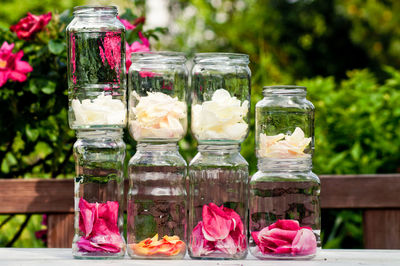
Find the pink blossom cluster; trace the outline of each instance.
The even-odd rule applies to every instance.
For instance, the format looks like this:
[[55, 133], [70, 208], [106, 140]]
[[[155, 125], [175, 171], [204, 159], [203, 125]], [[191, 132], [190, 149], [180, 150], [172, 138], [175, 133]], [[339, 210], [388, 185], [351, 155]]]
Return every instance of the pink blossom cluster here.
[[299, 222], [295, 220], [278, 220], [278, 221], [264, 228], [260, 231], [253, 231], [251, 235], [262, 254], [295, 255], [308, 255], [315, 254], [317, 245], [316, 238], [311, 228], [307, 227], [300, 227]]
[[19, 51], [16, 53], [11, 53], [15, 45], [4, 42], [0, 49], [0, 87], [4, 85], [8, 80], [23, 82], [27, 79], [27, 73], [31, 72], [33, 69], [29, 64], [29, 63], [21, 60], [24, 54], [23, 51]]
[[239, 215], [233, 210], [222, 205], [219, 208], [215, 203], [211, 203], [203, 206], [202, 215], [202, 219], [192, 231], [190, 242], [192, 254], [195, 256], [207, 255], [216, 252], [222, 253], [230, 255], [234, 255], [240, 252], [245, 251], [247, 246], [246, 241], [246, 237], [244, 233], [244, 225]]

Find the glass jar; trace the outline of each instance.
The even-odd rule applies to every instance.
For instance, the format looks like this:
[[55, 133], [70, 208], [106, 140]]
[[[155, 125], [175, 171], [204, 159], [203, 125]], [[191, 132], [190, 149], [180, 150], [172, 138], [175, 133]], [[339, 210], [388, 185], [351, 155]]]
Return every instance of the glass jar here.
[[252, 176], [250, 181], [249, 214], [249, 227], [250, 235], [249, 242], [250, 252], [255, 256], [261, 259], [287, 259], [294, 258], [305, 259], [314, 257], [320, 244], [320, 205], [319, 201], [320, 189], [320, 180], [312, 171], [312, 156], [314, 148], [314, 107], [311, 102], [306, 99], [306, 88], [297, 86], [266, 86], [263, 92], [265, 98], [256, 104], [256, 151], [258, 159], [258, 172]]
[[79, 6], [74, 8], [74, 18], [67, 28], [68, 60], [68, 83], [69, 109], [68, 114], [69, 124], [72, 129], [111, 128], [123, 128], [126, 124], [126, 81], [125, 58], [125, 28], [117, 17], [117, 8], [113, 6]]
[[211, 258], [222, 259], [243, 259], [247, 254], [247, 244], [246, 240], [247, 230], [247, 224], [248, 176], [248, 164], [244, 158], [239, 154], [240, 146], [238, 144], [221, 146], [211, 145], [198, 145], [199, 152], [191, 162], [189, 168], [189, 220], [188, 224], [189, 244], [189, 254], [191, 258], [199, 259], [203, 258], [207, 259]]
[[75, 190], [75, 234], [72, 247], [73, 256], [77, 258], [110, 258], [123, 257], [126, 249], [123, 234], [123, 195], [125, 144], [122, 139], [122, 129], [116, 129], [112, 130], [78, 130], [77, 133], [78, 140], [74, 143], [74, 154], [76, 165]]
[[192, 103], [191, 116], [191, 129], [194, 136], [200, 144], [234, 144], [243, 142], [247, 136], [249, 129], [250, 96], [251, 86], [251, 72], [248, 66], [249, 62], [249, 56], [244, 54], [224, 53], [200, 53], [195, 55], [192, 73], [192, 92], [191, 99]]
[[187, 103], [188, 71], [185, 64], [186, 58], [183, 53], [171, 52], [142, 52], [132, 54], [132, 64], [129, 70], [129, 128], [131, 136], [138, 142], [176, 142], [184, 137], [187, 130]]
[[320, 240], [321, 219], [320, 216], [320, 203], [319, 199], [320, 191], [320, 180], [311, 170], [311, 158], [298, 159], [296, 163], [288, 161], [272, 161], [266, 158], [258, 158], [258, 167], [259, 171], [251, 177], [250, 183], [249, 210], [249, 229], [250, 233], [249, 244], [250, 252], [256, 257], [262, 259], [308, 259], [314, 257], [321, 245]]
[[311, 158], [314, 148], [314, 107], [312, 103], [306, 99], [306, 88], [298, 86], [288, 85], [286, 86], [265, 86], [263, 92], [264, 98], [256, 104], [256, 153], [258, 158], [283, 159], [289, 160], [303, 158]]
[[187, 225], [186, 210], [186, 181], [187, 165], [185, 161], [178, 151], [178, 147], [176, 143], [138, 143], [135, 155], [130, 159], [128, 168], [129, 178], [128, 206], [127, 219], [127, 233], [128, 253], [131, 258], [138, 259], [182, 259], [186, 253], [186, 229]]

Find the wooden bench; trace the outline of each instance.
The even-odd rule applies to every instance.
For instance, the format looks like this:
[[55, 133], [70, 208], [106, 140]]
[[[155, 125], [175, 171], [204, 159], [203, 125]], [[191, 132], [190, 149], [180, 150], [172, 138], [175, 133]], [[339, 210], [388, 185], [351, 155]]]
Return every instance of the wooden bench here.
[[[400, 174], [381, 174], [377, 175], [327, 175], [321, 176], [321, 207], [325, 209], [363, 209], [363, 227], [365, 248], [394, 249], [400, 249]], [[74, 185], [72, 179], [0, 179], [0, 214], [48, 214], [48, 247], [52, 248], [61, 247], [70, 247], [74, 233], [73, 225], [74, 221], [73, 206]]]

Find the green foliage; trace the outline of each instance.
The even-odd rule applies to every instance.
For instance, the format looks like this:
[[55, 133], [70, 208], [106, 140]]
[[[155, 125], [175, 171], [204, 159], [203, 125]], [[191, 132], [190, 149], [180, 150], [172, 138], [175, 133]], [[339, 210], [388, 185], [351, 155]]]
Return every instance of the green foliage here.
[[309, 93], [309, 97], [316, 107], [316, 141], [314, 163], [314, 170], [320, 174], [346, 174], [353, 173], [357, 174], [380, 173], [392, 173], [397, 171], [400, 155], [397, 150], [400, 145], [400, 133], [396, 129], [400, 120], [400, 109], [398, 103], [400, 99], [400, 73], [389, 66], [385, 68], [388, 77], [380, 84], [375, 75], [367, 70], [356, 70], [348, 72], [348, 78], [339, 83], [334, 81], [332, 77], [325, 78], [319, 77], [313, 79], [300, 81], [299, 84], [306, 86]]

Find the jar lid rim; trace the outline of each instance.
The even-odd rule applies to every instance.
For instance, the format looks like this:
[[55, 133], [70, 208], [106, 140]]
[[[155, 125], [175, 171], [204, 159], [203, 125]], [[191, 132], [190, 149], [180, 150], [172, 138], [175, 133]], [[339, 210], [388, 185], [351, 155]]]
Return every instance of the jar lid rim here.
[[94, 13], [95, 13], [96, 16], [98, 13], [102, 13], [117, 14], [118, 12], [118, 10], [116, 6], [112, 6], [92, 5], [84, 5], [82, 6], [78, 6], [74, 7], [74, 15], [90, 15]]
[[305, 86], [291, 85], [274, 85], [270, 86], [264, 86], [263, 89], [263, 95], [266, 96], [273, 94], [274, 95], [303, 95], [307, 93], [307, 89]]
[[147, 51], [145, 52], [134, 52], [131, 54], [131, 58], [132, 62], [135, 61], [170, 61], [180, 63], [184, 63], [187, 59], [185, 54], [181, 52], [169, 51]]
[[207, 52], [205, 53], [195, 53], [194, 58], [194, 62], [199, 63], [199, 62], [204, 63], [208, 63], [217, 62], [221, 61], [226, 62], [226, 60], [230, 60], [236, 62], [244, 63], [248, 64], [250, 62], [249, 60], [249, 56], [248, 54], [238, 53], [229, 53], [225, 52], [221, 53], [217, 52]]

